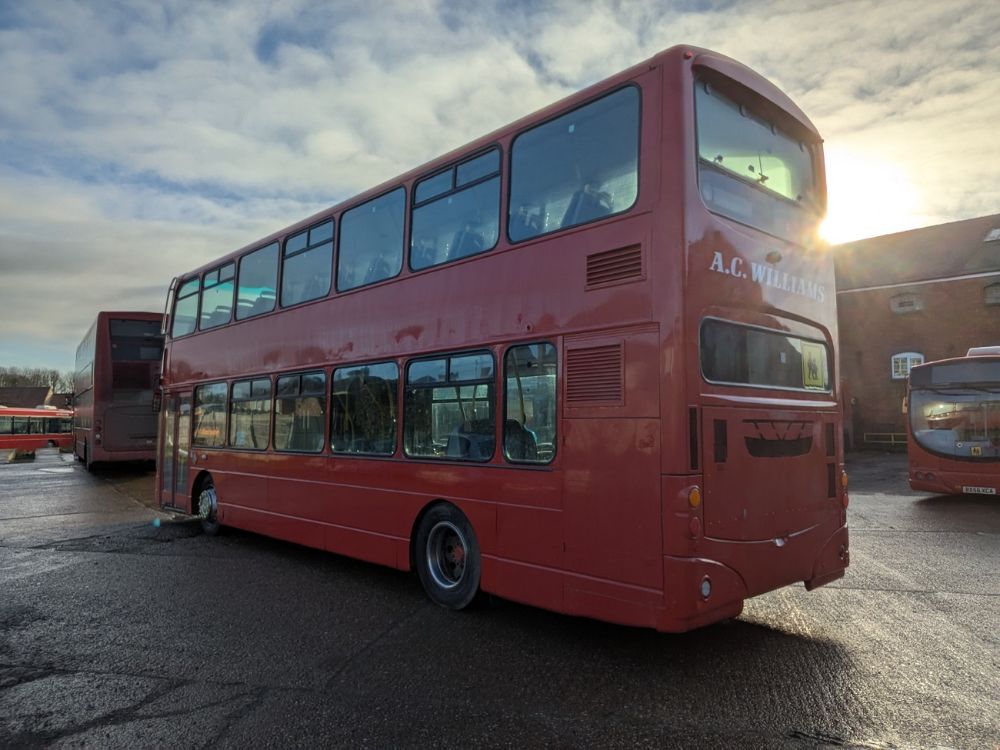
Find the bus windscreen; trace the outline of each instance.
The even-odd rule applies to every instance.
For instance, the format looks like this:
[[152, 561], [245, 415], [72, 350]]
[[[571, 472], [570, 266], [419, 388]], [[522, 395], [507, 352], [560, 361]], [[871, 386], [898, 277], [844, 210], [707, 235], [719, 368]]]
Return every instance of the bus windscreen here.
[[952, 386], [917, 388], [911, 390], [909, 413], [913, 437], [920, 446], [933, 453], [952, 458], [963, 458], [973, 460], [997, 460], [1000, 456], [1000, 385], [988, 386]]

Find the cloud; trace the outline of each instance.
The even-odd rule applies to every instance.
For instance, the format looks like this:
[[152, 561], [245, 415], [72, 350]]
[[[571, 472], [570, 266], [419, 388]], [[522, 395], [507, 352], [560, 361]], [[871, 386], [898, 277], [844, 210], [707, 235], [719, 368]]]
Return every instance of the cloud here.
[[922, 200], [917, 221], [946, 221], [999, 210], [995, 125], [1000, 119], [1000, 9], [977, 0], [928, 3], [916, 0], [829, 2], [818, 0], [631, 2], [627, 0], [483, 3], [256, 0], [237, 2], [39, 0], [29, 4], [7, 4], [0, 13], [0, 70], [4, 70], [4, 96], [0, 98], [0, 296], [31, 314], [0, 321], [0, 364], [49, 364], [16, 361], [26, 332], [38, 346], [71, 351], [96, 310], [126, 303], [157, 311], [170, 278], [401, 173], [678, 42], [705, 46], [735, 57], [779, 84], [808, 112], [831, 146], [903, 165]]

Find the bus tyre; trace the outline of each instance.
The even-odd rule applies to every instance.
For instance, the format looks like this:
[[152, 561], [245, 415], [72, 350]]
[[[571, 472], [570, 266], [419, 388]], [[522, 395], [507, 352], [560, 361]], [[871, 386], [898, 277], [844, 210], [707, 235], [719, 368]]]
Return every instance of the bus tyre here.
[[215, 536], [220, 531], [220, 524], [218, 520], [217, 496], [212, 479], [208, 477], [202, 484], [198, 499], [197, 510], [203, 532], [209, 536]]
[[471, 603], [479, 590], [480, 574], [480, 552], [474, 532], [466, 517], [454, 506], [443, 504], [431, 508], [421, 521], [416, 534], [415, 561], [418, 574], [425, 591], [431, 600], [444, 607], [457, 610], [463, 609]]

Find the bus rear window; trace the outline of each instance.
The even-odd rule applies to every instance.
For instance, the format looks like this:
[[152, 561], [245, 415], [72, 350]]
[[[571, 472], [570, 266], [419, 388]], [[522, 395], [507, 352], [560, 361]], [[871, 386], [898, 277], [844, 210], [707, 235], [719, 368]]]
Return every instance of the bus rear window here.
[[702, 322], [700, 341], [701, 345], [701, 364], [703, 376], [709, 382], [760, 387], [817, 391], [830, 391], [829, 354], [825, 343], [766, 329], [734, 324], [714, 319], [708, 319]]
[[722, 95], [704, 81], [696, 84], [696, 109], [700, 191], [709, 209], [774, 235], [797, 242], [806, 228], [816, 223], [820, 209], [817, 193], [817, 182], [813, 162], [813, 147], [800, 141]]

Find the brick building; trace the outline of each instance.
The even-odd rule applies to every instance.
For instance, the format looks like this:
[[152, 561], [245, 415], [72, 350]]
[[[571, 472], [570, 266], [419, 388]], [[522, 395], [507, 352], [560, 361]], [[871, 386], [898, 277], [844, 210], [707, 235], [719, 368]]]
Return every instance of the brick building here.
[[1000, 345], [1000, 214], [862, 240], [835, 247], [841, 371], [845, 397], [845, 428], [855, 448], [901, 441], [905, 432], [905, 418], [901, 410], [909, 367], [920, 362], [964, 355], [971, 346]]
[[12, 386], [8, 387], [0, 387], [0, 405], [12, 407], [31, 408], [38, 406], [50, 404], [53, 394], [52, 388], [47, 386]]

